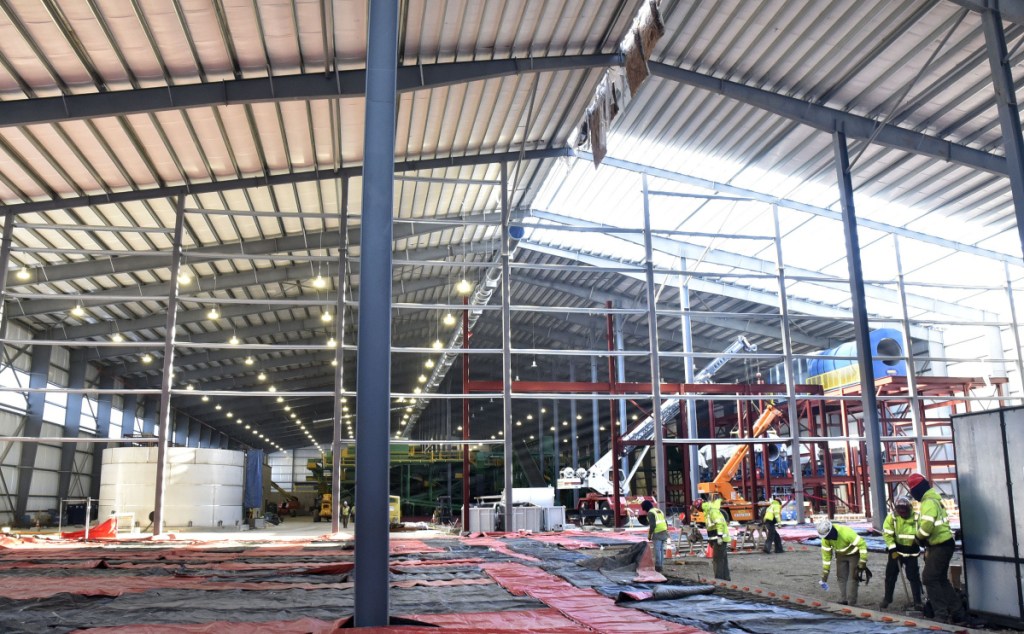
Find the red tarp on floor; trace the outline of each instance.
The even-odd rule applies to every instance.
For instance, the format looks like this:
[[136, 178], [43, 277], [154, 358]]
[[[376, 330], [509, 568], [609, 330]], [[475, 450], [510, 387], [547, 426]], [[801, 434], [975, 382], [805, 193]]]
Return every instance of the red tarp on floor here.
[[[116, 518], [111, 518], [96, 526], [89, 529], [88, 539], [117, 539]], [[86, 539], [86, 532], [84, 530], [71, 532], [61, 532], [61, 538], [69, 540]]]
[[617, 606], [612, 599], [599, 594], [595, 590], [578, 588], [561, 578], [536, 568], [513, 563], [483, 564], [482, 569], [503, 587], [514, 594], [530, 596], [557, 610], [570, 619], [598, 632], [612, 634], [630, 632], [670, 632], [682, 634], [706, 634], [703, 630], [666, 621], [636, 610]]

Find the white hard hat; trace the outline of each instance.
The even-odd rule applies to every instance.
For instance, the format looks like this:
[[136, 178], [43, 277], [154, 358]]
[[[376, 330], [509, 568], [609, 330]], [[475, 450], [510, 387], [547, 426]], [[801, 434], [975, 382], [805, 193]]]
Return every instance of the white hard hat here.
[[818, 534], [823, 538], [827, 536], [831, 531], [833, 526], [831, 521], [826, 518], [819, 520], [815, 523], [815, 527]]

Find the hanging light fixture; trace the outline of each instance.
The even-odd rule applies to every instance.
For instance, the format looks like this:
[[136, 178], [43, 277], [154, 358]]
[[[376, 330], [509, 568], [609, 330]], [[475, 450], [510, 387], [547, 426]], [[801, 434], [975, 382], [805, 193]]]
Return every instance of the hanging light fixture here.
[[435, 364], [432, 358], [428, 358], [423, 366], [428, 369], [431, 369], [435, 367]]
[[229, 339], [229, 343], [232, 345], [238, 345], [240, 342], [236, 335], [231, 335], [233, 336]]
[[254, 360], [252, 356], [247, 356], [244, 361], [245, 365], [250, 366], [254, 364]]
[[191, 276], [188, 272], [183, 270], [178, 273], [177, 281], [180, 286], [186, 286], [190, 284], [192, 280]]
[[313, 287], [317, 289], [322, 289], [326, 287], [326, 282], [322, 276], [318, 274], [312, 283]]
[[218, 310], [214, 307], [209, 310], [207, 314], [207, 318], [211, 320], [215, 320], [219, 318], [220, 314]]
[[118, 331], [111, 336], [112, 341], [116, 343], [120, 343], [124, 341], [124, 338]]
[[337, 346], [337, 342], [335, 338], [331, 336], [327, 342], [327, 347], [332, 348], [336, 347]]
[[418, 378], [418, 380], [420, 383], [424, 383], [427, 381], [427, 377], [425, 375], [421, 374]]
[[473, 289], [473, 285], [464, 277], [456, 284], [456, 291], [461, 295], [467, 295], [471, 293]]
[[321, 315], [321, 321], [326, 322], [327, 322], [331, 321], [332, 317], [332, 316], [329, 310], [325, 310]]
[[261, 371], [258, 376], [257, 378], [261, 381], [265, 381], [267, 377], [265, 373]]
[[207, 402], [209, 401], [209, 397], [207, 395], [203, 395], [201, 399], [203, 402]]
[[441, 343], [440, 339], [435, 339], [433, 343], [432, 344], [432, 348], [435, 349], [441, 349], [443, 346], [442, 341]]
[[456, 323], [456, 319], [452, 313], [450, 311], [444, 315], [443, 320], [443, 324], [448, 327], [453, 327]]
[[32, 276], [29, 270], [23, 267], [17, 271], [16, 276], [17, 280], [26, 281], [30, 280]]
[[150, 354], [146, 353], [141, 358], [142, 363], [147, 364], [151, 363], [153, 361], [153, 357]]
[[338, 365], [338, 362], [336, 358], [331, 360], [331, 365], [335, 367]]
[[79, 304], [72, 309], [71, 314], [76, 317], [83, 317], [85, 314], [83, 307]]

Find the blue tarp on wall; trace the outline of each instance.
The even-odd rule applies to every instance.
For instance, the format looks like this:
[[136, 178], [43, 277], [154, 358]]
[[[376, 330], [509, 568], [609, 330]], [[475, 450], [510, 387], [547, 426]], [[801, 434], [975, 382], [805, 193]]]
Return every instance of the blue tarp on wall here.
[[244, 508], [262, 508], [263, 502], [263, 480], [262, 476], [263, 466], [263, 450], [253, 449], [246, 452], [245, 475], [245, 482], [243, 504]]

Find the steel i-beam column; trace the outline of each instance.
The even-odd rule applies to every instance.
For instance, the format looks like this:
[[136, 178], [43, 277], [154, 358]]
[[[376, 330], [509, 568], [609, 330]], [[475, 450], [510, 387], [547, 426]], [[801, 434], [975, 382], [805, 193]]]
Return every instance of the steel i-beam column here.
[[[501, 290], [503, 398], [504, 460], [504, 531], [514, 532], [513, 505], [512, 450], [512, 432], [511, 391], [512, 371], [511, 367], [510, 264], [510, 246], [508, 184], [507, 163], [501, 163], [501, 243], [500, 250], [501, 272]], [[539, 440], [541, 458], [543, 455], [543, 436]]]
[[1021, 341], [1018, 324], [1019, 324], [1016, 311], [1013, 286], [1008, 263], [1004, 263], [1004, 269], [1006, 280], [1006, 286], [1011, 319], [1011, 332], [1013, 332], [1015, 357], [1019, 380], [1024, 390], [1024, 359], [1022, 355]]
[[[71, 483], [73, 479], [74, 466], [77, 443], [70, 442], [62, 444], [58, 480], [58, 500], [71, 497]], [[67, 394], [63, 437], [76, 439], [79, 435], [85, 393], [72, 391]], [[80, 390], [85, 387], [86, 363], [86, 351], [82, 348], [73, 348], [69, 354], [69, 360], [67, 386], [72, 390]], [[82, 491], [76, 498], [85, 495]]]
[[[776, 252], [777, 280], [779, 291], [779, 306], [781, 318], [780, 326], [783, 349], [784, 376], [787, 394], [787, 415], [789, 419], [791, 440], [790, 445], [794, 500], [796, 504], [797, 523], [804, 523], [804, 494], [801, 458], [799, 411], [795, 395], [795, 379], [792, 372], [793, 364], [792, 341], [788, 308], [786, 275], [783, 254], [778, 206], [773, 204], [774, 239]], [[765, 474], [770, 472], [766, 451], [763, 455], [763, 462]]]
[[[570, 441], [571, 445], [571, 464], [574, 470], [579, 468], [579, 463], [577, 429], [577, 401], [574, 399], [570, 401], [570, 431], [571, 437]], [[569, 379], [570, 383], [575, 382], [575, 363], [570, 359], [569, 372]], [[579, 488], [573, 488], [573, 503], [572, 508], [576, 510], [579, 498]]]
[[364, 154], [361, 253], [362, 260], [359, 305], [357, 376], [357, 417], [356, 504], [360, 510], [356, 529], [354, 626], [358, 627], [385, 626], [389, 625], [389, 519], [388, 514], [390, 410], [392, 257], [398, 8], [398, 0], [371, 0], [369, 7], [364, 139]]
[[[24, 443], [21, 448], [21, 452], [15, 509], [15, 521], [20, 523], [26, 511], [35, 465], [38, 443]], [[29, 387], [36, 389], [46, 388], [52, 348], [48, 345], [32, 345]], [[45, 403], [45, 392], [29, 392], [27, 396], [27, 412], [25, 419], [23, 436], [40, 438], [43, 423], [42, 416]]]
[[[679, 297], [683, 350], [686, 355], [684, 359], [684, 379], [687, 384], [693, 384], [695, 378], [690, 310], [689, 278], [683, 274], [680, 278]], [[684, 450], [688, 452], [689, 462], [689, 469], [690, 499], [694, 500], [699, 497], [698, 486], [700, 479], [700, 469], [698, 455], [699, 445], [690, 445]], [[685, 401], [686, 411], [687, 436], [691, 439], [699, 437], [695, 396], [687, 395]], [[686, 271], [686, 258], [680, 258], [680, 270]]]
[[649, 201], [649, 193], [647, 175], [643, 173], [642, 178], [643, 197], [645, 265], [648, 312], [651, 377], [652, 385], [652, 412], [654, 423], [654, 448], [656, 471], [656, 494], [658, 503], [661, 508], [666, 508], [666, 471], [661, 410], [661, 384], [660, 363], [653, 263], [653, 255]]
[[138, 407], [138, 395], [134, 394], [124, 394], [122, 402], [122, 411], [121, 430], [120, 437], [123, 438], [135, 433], [135, 423]]
[[166, 476], [167, 452], [171, 427], [170, 391], [172, 386], [172, 379], [177, 307], [178, 307], [178, 286], [177, 281], [182, 253], [182, 239], [184, 215], [184, 196], [180, 196], [176, 202], [176, 214], [171, 255], [168, 302], [165, 326], [165, 341], [162, 371], [159, 413], [159, 430], [158, 434], [153, 529], [153, 535], [160, 535], [163, 529]]
[[[112, 392], [104, 392], [97, 395], [96, 432], [97, 438], [109, 438], [113, 396]], [[102, 451], [108, 447], [105, 443], [96, 442], [92, 448], [93, 455], [91, 469], [90, 491], [89, 496], [98, 499], [100, 494], [100, 484], [102, 461]], [[114, 376], [108, 372], [101, 370], [98, 382], [100, 390], [112, 390], [114, 386]]]
[[913, 354], [910, 325], [910, 319], [907, 304], [904, 272], [902, 267], [898, 236], [893, 235], [894, 252], [897, 266], [898, 284], [902, 315], [901, 324], [904, 340], [908, 387], [909, 408], [911, 416], [915, 453], [916, 470], [923, 475], [927, 469], [923, 437], [924, 431], [919, 408], [916, 371]]
[[863, 275], [861, 265], [859, 241], [846, 137], [843, 132], [834, 132], [833, 143], [850, 279], [852, 303], [862, 398], [862, 404], [870, 482], [872, 524], [879, 531], [886, 514], [885, 486], [881, 450], [879, 443], [880, 431], [869, 331], [869, 324], [865, 303]]
[[1001, 15], [997, 9], [988, 7], [980, 10], [998, 114], [1002, 133], [1006, 163], [1014, 205], [1018, 235], [1024, 251], [1024, 142], [1010, 61], [1008, 57]]
[[347, 207], [348, 182], [346, 178], [340, 181], [341, 233], [338, 269], [338, 293], [335, 316], [336, 322], [337, 345], [335, 351], [335, 394], [333, 412], [331, 488], [332, 492], [332, 533], [338, 533], [341, 528], [340, 518], [341, 510], [341, 464], [342, 408], [341, 395], [344, 390], [344, 352], [346, 315], [348, 211]]
[[[600, 419], [598, 399], [595, 397], [592, 401], [592, 423], [593, 455], [591, 464], [595, 463], [601, 455], [601, 446], [599, 430], [599, 419]], [[591, 356], [591, 382], [596, 384], [598, 381], [598, 362], [596, 356]]]

